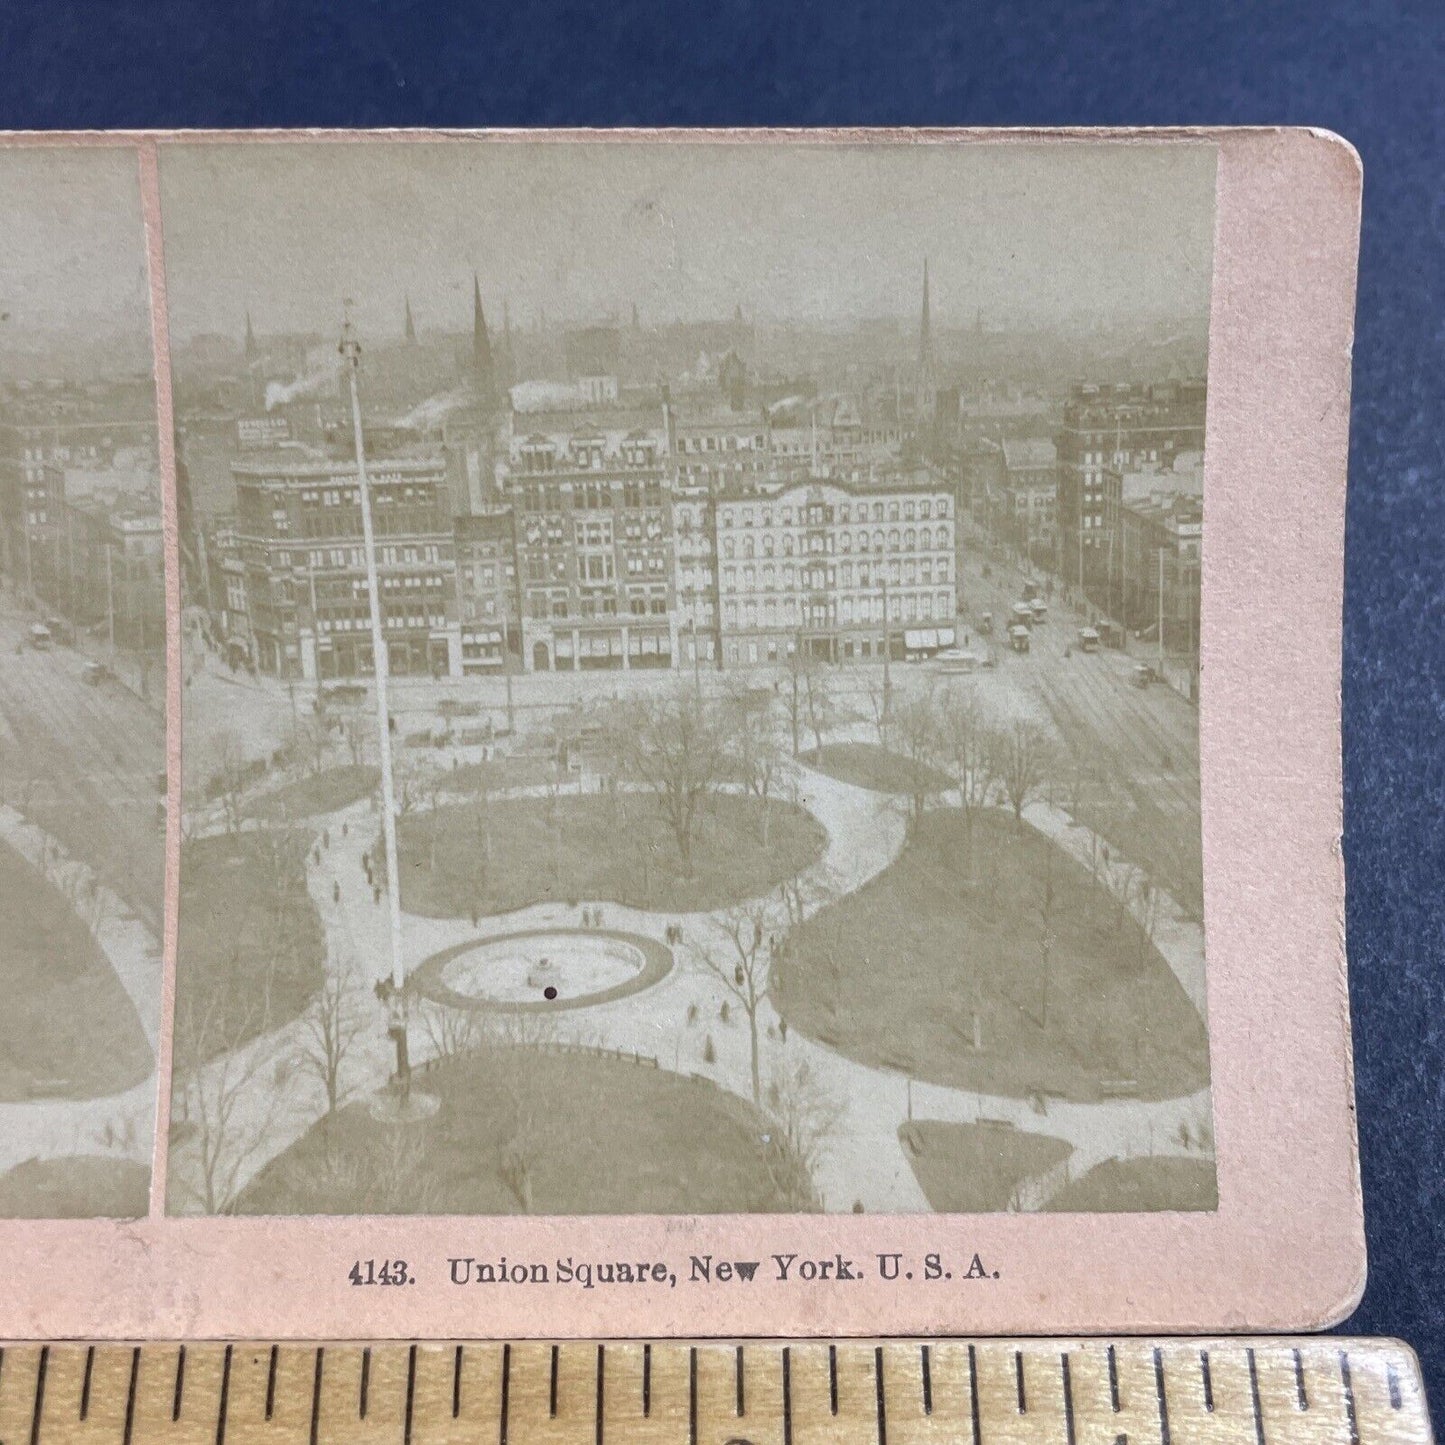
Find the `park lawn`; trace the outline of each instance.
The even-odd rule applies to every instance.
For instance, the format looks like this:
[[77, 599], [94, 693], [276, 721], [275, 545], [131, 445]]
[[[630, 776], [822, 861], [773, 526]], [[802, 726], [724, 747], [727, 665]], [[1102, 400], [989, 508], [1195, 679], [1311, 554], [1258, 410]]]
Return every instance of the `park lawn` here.
[[0, 1102], [15, 1102], [39, 1096], [85, 1099], [120, 1093], [146, 1080], [154, 1067], [152, 1053], [133, 1004], [92, 934], [63, 893], [15, 849], [0, 843], [0, 999]]
[[[791, 1025], [865, 1063], [902, 1070], [929, 1082], [1018, 1098], [1050, 1093], [1081, 1102], [1116, 1096], [1158, 1099], [1189, 1095], [1209, 1082], [1207, 1041], [1204, 1024], [1160, 953], [1087, 871], [1048, 838], [1001, 809], [977, 812], [971, 850], [964, 818], [957, 808], [925, 813], [898, 859], [858, 891], [826, 907], [789, 935], [771, 983], [776, 1006]], [[1046, 879], [1052, 882], [1047, 970], [1042, 945]]]
[[402, 817], [399, 828], [403, 906], [408, 912], [435, 917], [486, 916], [546, 901], [609, 900], [625, 906], [682, 913], [719, 908], [762, 895], [818, 860], [828, 844], [825, 829], [804, 809], [774, 800], [769, 803], [768, 848], [761, 841], [763, 803], [752, 796], [717, 793], [703, 803], [693, 841], [693, 877], [685, 876], [678, 847], [652, 795], [628, 791], [611, 797], [599, 794], [515, 798], [445, 806]]
[[1198, 777], [1192, 782], [1195, 804], [1192, 824], [1161, 809], [1142, 788], [1122, 787], [1108, 797], [1086, 794], [1074, 811], [1078, 820], [1129, 859], [1148, 859], [1153, 874], [1191, 918], [1203, 920], [1203, 895], [1202, 831], [1198, 819]]
[[301, 777], [249, 800], [243, 810], [246, 816], [276, 822], [330, 814], [368, 797], [378, 788], [380, 775], [378, 767], [359, 764], [345, 764]]
[[556, 775], [556, 767], [550, 759], [530, 756], [499, 757], [463, 764], [439, 774], [442, 787], [448, 792], [462, 794], [498, 793], [509, 789], [542, 786]]
[[413, 1089], [438, 1095], [441, 1104], [435, 1116], [405, 1125], [377, 1122], [360, 1102], [344, 1106], [326, 1127], [319, 1123], [263, 1169], [242, 1194], [235, 1210], [248, 1214], [511, 1214], [736, 1213], [782, 1210], [765, 1166], [761, 1137], [768, 1127], [747, 1103], [706, 1083], [621, 1059], [508, 1047], [460, 1055], [414, 1077]]
[[947, 774], [925, 763], [916, 763], [902, 755], [874, 744], [853, 742], [827, 744], [803, 753], [800, 761], [840, 781], [870, 790], [901, 795], [912, 795], [921, 781], [923, 793], [934, 794], [952, 789], [957, 785]]
[[299, 1016], [324, 980], [324, 928], [306, 888], [304, 835], [262, 830], [230, 835], [214, 835], [182, 843], [176, 997], [176, 1047], [178, 1068], [187, 1070]]
[[143, 1164], [94, 1156], [72, 1156], [43, 1160], [27, 1160], [0, 1176], [0, 1218], [27, 1219], [143, 1218], [148, 1211], [150, 1170]]
[[1070, 1143], [1051, 1136], [990, 1124], [926, 1120], [903, 1124], [898, 1134], [918, 1182], [934, 1211], [949, 1213], [1005, 1212], [1018, 1184], [1058, 1165], [1073, 1152]]
[[1060, 1191], [1045, 1207], [1051, 1212], [1121, 1212], [1210, 1211], [1218, 1208], [1216, 1171], [1213, 1159], [1163, 1156], [1106, 1161]]

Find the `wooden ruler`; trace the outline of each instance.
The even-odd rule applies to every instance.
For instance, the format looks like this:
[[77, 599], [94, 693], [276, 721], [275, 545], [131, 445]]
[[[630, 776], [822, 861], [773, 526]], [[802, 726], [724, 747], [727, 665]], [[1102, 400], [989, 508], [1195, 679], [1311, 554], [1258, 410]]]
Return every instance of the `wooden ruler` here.
[[492, 1443], [501, 1445], [953, 1445], [1363, 1445], [1430, 1444], [1431, 1434], [1417, 1364], [1408, 1347], [1388, 1341], [1308, 1337], [1255, 1339], [979, 1340], [792, 1342], [563, 1342], [341, 1344], [249, 1343], [11, 1345], [0, 1351], [0, 1445], [248, 1445]]

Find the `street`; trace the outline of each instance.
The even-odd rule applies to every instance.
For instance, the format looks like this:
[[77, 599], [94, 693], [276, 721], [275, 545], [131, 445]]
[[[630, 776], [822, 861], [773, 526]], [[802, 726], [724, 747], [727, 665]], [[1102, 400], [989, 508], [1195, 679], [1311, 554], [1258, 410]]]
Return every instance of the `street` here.
[[165, 738], [162, 714], [113, 677], [93, 686], [82, 679], [87, 657], [75, 648], [57, 645], [47, 652], [34, 651], [23, 639], [33, 616], [22, 612], [8, 596], [0, 606], [0, 776], [6, 801], [62, 842], [68, 853], [90, 865], [157, 938], [161, 934], [164, 884], [165, 834], [157, 819], [157, 805], [164, 797], [156, 782], [165, 767]]

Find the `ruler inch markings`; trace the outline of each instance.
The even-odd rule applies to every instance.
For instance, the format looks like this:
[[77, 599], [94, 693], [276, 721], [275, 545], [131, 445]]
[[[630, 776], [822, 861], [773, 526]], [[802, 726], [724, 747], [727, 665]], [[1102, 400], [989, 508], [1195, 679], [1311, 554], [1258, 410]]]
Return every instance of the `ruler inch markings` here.
[[1417, 1363], [1406, 1348], [1387, 1342], [1321, 1338], [1265, 1339], [670, 1341], [275, 1343], [254, 1342], [162, 1344], [63, 1342], [0, 1345], [0, 1440], [6, 1445], [288, 1445], [452, 1445], [491, 1438], [501, 1445], [995, 1445], [1222, 1445], [1431, 1445]]

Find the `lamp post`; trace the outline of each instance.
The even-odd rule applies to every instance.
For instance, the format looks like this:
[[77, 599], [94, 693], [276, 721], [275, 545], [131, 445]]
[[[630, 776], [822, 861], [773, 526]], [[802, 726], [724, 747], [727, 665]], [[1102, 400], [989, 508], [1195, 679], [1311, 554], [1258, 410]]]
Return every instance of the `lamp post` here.
[[383, 845], [386, 864], [391, 946], [390, 1005], [392, 1010], [390, 1032], [396, 1045], [398, 1074], [401, 1080], [404, 1100], [409, 1097], [409, 1066], [406, 1025], [405, 974], [402, 962], [400, 880], [396, 839], [394, 789], [388, 693], [388, 657], [382, 623], [372, 518], [359, 397], [358, 376], [361, 350], [347, 315], [338, 349], [347, 369], [352, 407], [354, 438], [372, 640], [381, 773]]

